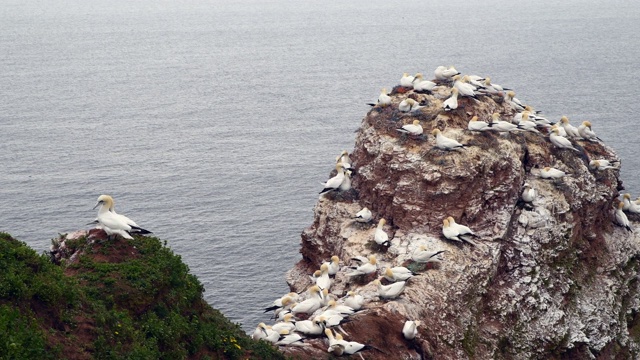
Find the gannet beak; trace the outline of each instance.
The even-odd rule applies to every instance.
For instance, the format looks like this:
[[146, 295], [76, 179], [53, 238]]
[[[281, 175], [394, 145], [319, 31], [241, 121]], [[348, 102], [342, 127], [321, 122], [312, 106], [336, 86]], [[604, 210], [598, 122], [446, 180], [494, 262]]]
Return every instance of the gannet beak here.
[[99, 206], [100, 204], [101, 206], [102, 201], [99, 201], [93, 208], [93, 210]]

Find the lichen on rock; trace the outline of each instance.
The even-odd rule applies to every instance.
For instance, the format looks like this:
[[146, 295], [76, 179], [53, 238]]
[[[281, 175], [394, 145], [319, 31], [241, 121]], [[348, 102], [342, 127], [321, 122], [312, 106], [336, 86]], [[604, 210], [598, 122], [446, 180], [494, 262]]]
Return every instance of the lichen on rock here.
[[[416, 358], [461, 359], [607, 358], [619, 355], [626, 359], [639, 357], [640, 326], [637, 272], [640, 249], [636, 235], [612, 223], [613, 205], [622, 186], [618, 169], [591, 170], [589, 159], [619, 160], [614, 151], [603, 142], [573, 141], [580, 152], [554, 147], [544, 133], [517, 131], [505, 134], [467, 131], [468, 121], [473, 115], [484, 121], [496, 112], [508, 120], [516, 113], [501, 96], [483, 96], [478, 100], [460, 98], [460, 109], [444, 113], [441, 103], [451, 94], [449, 85], [438, 86], [433, 94], [393, 91], [391, 106], [373, 108], [362, 120], [351, 157], [356, 173], [353, 178], [353, 196], [320, 198], [314, 210], [314, 223], [302, 233], [301, 253], [303, 258], [286, 276], [292, 291], [301, 292], [312, 283], [308, 276], [332, 255], [338, 255], [346, 266], [354, 256], [377, 255], [381, 266], [411, 266], [411, 253], [420, 246], [445, 250], [443, 263], [421, 268], [421, 274], [410, 279], [402, 295], [396, 300], [381, 302], [372, 283], [362, 283], [344, 275], [344, 268], [337, 275], [330, 292], [339, 297], [356, 288], [367, 298], [366, 312], [357, 315], [344, 327], [353, 340], [372, 345], [379, 350], [367, 352], [367, 359]], [[395, 129], [419, 119], [426, 135], [434, 128], [468, 146], [450, 151], [436, 150], [433, 135], [406, 136]], [[392, 239], [388, 250], [372, 247], [374, 227], [354, 222], [353, 215], [365, 206], [372, 210], [375, 222], [383, 217], [387, 222], [385, 229]], [[479, 235], [476, 247], [447, 240], [442, 236], [442, 221], [450, 215]], [[422, 320], [418, 337], [412, 343], [402, 338], [401, 330], [405, 320]], [[396, 105], [409, 96], [425, 107], [413, 113], [400, 113]], [[569, 173], [563, 179], [541, 179], [540, 170], [548, 165]], [[525, 181], [539, 194], [532, 204], [525, 204], [520, 198]], [[321, 356], [322, 344], [311, 348], [286, 350], [298, 356]]]

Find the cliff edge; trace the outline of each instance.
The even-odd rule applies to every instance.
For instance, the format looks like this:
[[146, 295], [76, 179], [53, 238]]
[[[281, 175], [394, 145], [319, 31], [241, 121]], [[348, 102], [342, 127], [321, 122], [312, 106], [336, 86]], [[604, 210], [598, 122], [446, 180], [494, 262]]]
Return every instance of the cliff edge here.
[[[353, 190], [321, 196], [314, 210], [314, 223], [302, 232], [301, 253], [303, 258], [286, 276], [292, 291], [302, 292], [313, 283], [309, 276], [334, 254], [340, 257], [342, 266], [329, 291], [339, 298], [349, 290], [356, 290], [366, 298], [365, 311], [356, 314], [343, 326], [349, 339], [376, 347], [363, 353], [366, 359], [587, 359], [638, 358], [640, 335], [638, 264], [640, 248], [637, 236], [614, 223], [614, 210], [622, 186], [618, 169], [593, 170], [588, 163], [594, 159], [619, 160], [613, 150], [601, 141], [572, 141], [579, 152], [554, 146], [545, 132], [515, 131], [505, 133], [468, 131], [467, 126], [473, 115], [485, 121], [498, 112], [503, 119], [510, 119], [517, 113], [503, 96], [483, 96], [478, 99], [460, 98], [458, 109], [446, 113], [441, 103], [451, 95], [451, 86], [438, 86], [431, 95], [398, 88], [391, 94], [392, 105], [373, 107], [362, 120], [351, 157], [354, 169]], [[378, 257], [378, 267], [407, 266], [420, 274], [408, 280], [403, 292], [396, 300], [382, 301], [372, 281], [346, 276], [352, 257], [374, 255]], [[443, 220], [451, 216], [477, 233], [476, 246], [444, 239], [442, 232]], [[444, 250], [440, 264], [419, 267], [411, 261], [411, 254], [422, 245], [431, 250]], [[313, 358], [326, 357], [326, 339], [311, 340], [312, 348], [286, 348], [287, 353]], [[434, 128], [468, 146], [448, 152], [435, 148]], [[384, 229], [392, 240], [388, 250], [373, 243], [376, 222], [386, 218]], [[401, 332], [405, 320], [422, 320], [418, 336], [412, 342], [404, 339]], [[402, 135], [397, 129], [418, 119], [425, 130], [422, 136]], [[374, 218], [370, 225], [362, 225], [352, 219], [363, 206], [372, 210]], [[568, 173], [561, 179], [544, 179], [539, 174], [544, 167], [553, 167]], [[423, 106], [418, 111], [400, 112], [397, 104], [410, 97]], [[525, 182], [537, 191], [537, 198], [529, 205], [520, 198]], [[638, 226], [630, 216], [631, 227]]]

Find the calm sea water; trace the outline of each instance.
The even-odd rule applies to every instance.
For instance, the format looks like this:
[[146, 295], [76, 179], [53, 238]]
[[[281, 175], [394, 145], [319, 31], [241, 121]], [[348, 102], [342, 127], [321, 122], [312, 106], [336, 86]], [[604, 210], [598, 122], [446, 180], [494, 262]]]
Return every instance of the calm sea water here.
[[83, 224], [96, 218], [92, 209], [99, 194], [114, 195], [118, 212], [125, 213], [169, 243], [204, 284], [206, 300], [248, 330], [267, 318], [258, 310], [288, 290], [283, 275], [299, 258], [299, 233], [310, 224], [321, 181], [325, 180], [339, 151], [353, 148], [354, 132], [382, 86], [395, 86], [403, 72], [423, 72], [430, 77], [437, 65], [454, 65], [462, 72], [492, 77], [493, 82], [514, 88], [521, 100], [543, 110], [552, 120], [567, 114], [574, 123], [591, 119], [595, 131], [622, 156], [624, 185], [635, 196], [640, 195], [636, 102], [640, 71], [640, 6], [630, 1], [544, 1], [523, 3], [510, 1], [408, 1], [401, 4], [385, 1], [286, 1], [282, 0], [190, 1], [84, 1], [76, 0], [40, 1], [4, 0], [0, 7], [0, 230], [9, 232], [39, 251], [45, 251], [56, 234], [86, 228]]

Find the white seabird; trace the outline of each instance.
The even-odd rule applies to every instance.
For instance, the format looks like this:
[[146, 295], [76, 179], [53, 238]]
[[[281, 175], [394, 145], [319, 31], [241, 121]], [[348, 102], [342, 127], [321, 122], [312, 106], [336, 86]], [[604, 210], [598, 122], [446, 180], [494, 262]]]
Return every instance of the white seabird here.
[[403, 133], [411, 134], [410, 135], [418, 136], [423, 134], [423, 128], [420, 124], [420, 120], [414, 120], [412, 124], [407, 124], [402, 126], [402, 128], [396, 130]]
[[291, 312], [294, 314], [302, 313], [311, 314], [317, 310], [322, 306], [321, 299], [322, 295], [321, 294], [321, 289], [316, 285], [309, 287], [310, 297], [307, 299], [297, 304], [291, 308]]
[[486, 77], [483, 83], [484, 91], [491, 94], [497, 94], [504, 91], [504, 90], [508, 90], [497, 84], [493, 83], [491, 83], [491, 81], [490, 77]]
[[627, 193], [623, 195], [623, 210], [628, 212], [637, 214], [640, 213], [640, 206], [635, 202], [631, 200], [631, 195]]
[[520, 111], [525, 110], [525, 106], [521, 103], [519, 99], [515, 98], [515, 92], [513, 91], [509, 91], [505, 94], [504, 98], [505, 100], [510, 106], [513, 110]]
[[377, 244], [381, 246], [390, 246], [390, 243], [388, 235], [383, 229], [384, 225], [386, 224], [386, 220], [383, 218], [381, 219], [380, 219], [374, 235], [374, 239]]
[[437, 84], [431, 81], [426, 80], [425, 81], [423, 75], [421, 73], [417, 73], [414, 78], [413, 85], [413, 87], [414, 91], [419, 92], [430, 92], [434, 89]]
[[359, 211], [355, 216], [355, 219], [357, 222], [366, 223], [370, 222], [372, 219], [372, 212], [366, 207], [365, 207]]
[[613, 166], [615, 162], [611, 162], [605, 159], [598, 159], [596, 160], [591, 160], [589, 164], [589, 165], [592, 169], [599, 170], [613, 169], [617, 169], [617, 167]]
[[409, 98], [406, 98], [399, 103], [398, 107], [399, 111], [404, 112], [413, 112], [417, 111], [423, 107], [418, 103], [418, 102], [413, 99]]
[[407, 88], [413, 88], [413, 86], [414, 76], [412, 76], [405, 72], [401, 78], [400, 81], [400, 86]]
[[418, 333], [417, 328], [422, 323], [419, 321], [415, 321], [407, 320], [404, 325], [402, 331], [404, 338], [408, 340], [414, 340]]
[[377, 103], [368, 103], [368, 105], [372, 106], [376, 106], [385, 107], [391, 104], [392, 102], [391, 98], [387, 92], [387, 88], [382, 88], [380, 94], [378, 98]]
[[463, 81], [466, 79], [466, 75], [463, 79], [459, 76], [461, 75], [457, 75], [453, 77], [454, 84], [453, 86], [459, 91], [459, 95], [467, 97], [477, 98], [476, 94], [475, 93], [475, 87], [472, 85]]
[[391, 282], [403, 281], [407, 280], [415, 275], [412, 271], [405, 267], [398, 267], [388, 268], [388, 267], [384, 269], [382, 276], [386, 279]]
[[439, 129], [435, 128], [437, 129], [433, 129], [432, 133], [436, 138], [436, 147], [443, 150], [452, 150], [456, 148], [462, 148], [467, 145], [464, 145], [451, 138], [444, 136]]
[[444, 66], [439, 66], [435, 69], [434, 74], [436, 79], [439, 80], [449, 80], [453, 78], [455, 76], [461, 74], [452, 66], [451, 65], [448, 69]]
[[567, 116], [562, 116], [560, 120], [559, 126], [561, 126], [565, 131], [568, 137], [575, 138], [581, 138], [581, 136], [577, 128], [569, 123], [569, 120]]
[[311, 345], [303, 342], [305, 338], [299, 334], [287, 329], [282, 329], [284, 330], [279, 331], [280, 336], [279, 340], [274, 345], [285, 346], [302, 346], [304, 347]]
[[519, 128], [519, 126], [514, 124], [510, 122], [500, 120], [500, 114], [498, 113], [494, 113], [493, 112], [491, 122], [487, 125], [489, 126], [491, 130], [493, 130], [501, 132], [508, 132], [512, 131], [520, 129]]
[[396, 282], [389, 285], [382, 285], [379, 279], [375, 279], [373, 283], [377, 286], [378, 290], [378, 294], [380, 298], [385, 299], [393, 299], [398, 297], [404, 288], [406, 283], [403, 281]]
[[[469, 227], [456, 223], [454, 217], [448, 216], [445, 224], [443, 220], [443, 233], [445, 237], [449, 239], [461, 241], [465, 241], [475, 246], [477, 244], [471, 240], [471, 237], [478, 237]], [[446, 233], [444, 232], [446, 228]]]
[[627, 231], [633, 232], [628, 219], [626, 215], [623, 211], [624, 204], [623, 202], [619, 202], [618, 208], [616, 209], [615, 214], [615, 219], [617, 224], [621, 226], [626, 228]]
[[314, 319], [310, 320], [297, 321], [295, 325], [298, 332], [308, 335], [321, 335], [324, 330], [324, 319], [321, 317], [315, 317]]
[[581, 151], [577, 149], [572, 145], [571, 141], [564, 137], [560, 135], [560, 129], [559, 127], [554, 127], [556, 128], [553, 128], [551, 134], [550, 132], [549, 138], [552, 144], [559, 148], [570, 149], [579, 152]]
[[490, 130], [489, 124], [483, 121], [478, 121], [478, 117], [477, 116], [473, 116], [470, 120], [468, 124], [468, 130], [473, 131], [485, 131]]
[[558, 135], [565, 138], [568, 136], [564, 127], [557, 125], [559, 124], [555, 124], [550, 128], [550, 132], [553, 132], [554, 128], [558, 130]]
[[112, 212], [108, 209], [114, 207], [114, 202], [112, 197], [108, 195], [100, 195], [94, 208], [94, 209], [99, 206], [97, 220], [101, 228], [109, 235], [114, 234], [119, 235], [126, 239], [133, 239], [130, 234], [132, 233], [145, 234], [151, 233], [151, 232], [140, 227], [133, 221], [126, 216], [115, 213], [115, 211]]
[[521, 196], [523, 201], [529, 203], [533, 203], [533, 202], [536, 198], [537, 193], [535, 189], [534, 189], [527, 183], [524, 184], [524, 189]]
[[272, 328], [264, 323], [260, 323], [253, 333], [251, 337], [255, 340], [265, 340], [269, 342], [274, 343], [279, 339], [280, 335], [279, 333], [271, 329]]
[[352, 186], [351, 178], [352, 170], [349, 170], [345, 169], [344, 173], [344, 177], [338, 189], [340, 192], [344, 192], [350, 190]]
[[340, 187], [343, 181], [344, 181], [345, 175], [344, 169], [342, 163], [337, 163], [336, 166], [337, 174], [333, 177], [328, 180], [324, 185], [324, 187], [320, 194], [326, 193], [333, 190], [338, 190]]
[[341, 163], [344, 169], [347, 170], [353, 170], [352, 166], [351, 165], [352, 163], [347, 150], [343, 150], [340, 154], [340, 155], [336, 157], [336, 164]]
[[438, 262], [442, 262], [438, 255], [444, 253], [446, 250], [427, 251], [426, 246], [422, 245], [413, 252], [411, 259], [416, 262], [421, 263]]
[[458, 108], [458, 96], [459, 92], [457, 88], [453, 88], [451, 91], [451, 96], [443, 102], [443, 107], [445, 111], [449, 111], [454, 110]]
[[279, 332], [282, 330], [294, 331], [295, 327], [295, 323], [294, 321], [293, 314], [289, 313], [284, 315], [283, 321], [279, 322], [278, 322], [272, 326], [272, 330]]
[[597, 140], [602, 141], [599, 137], [596, 136], [595, 132], [592, 131], [591, 126], [592, 126], [590, 122], [588, 121], [583, 121], [583, 122], [578, 128], [579, 135], [584, 139], [587, 140], [596, 142]]
[[339, 264], [340, 260], [338, 256], [334, 255], [333, 255], [330, 260], [329, 262], [326, 262], [322, 264], [327, 264], [328, 268], [328, 274], [331, 276], [335, 275], [339, 270], [340, 266]]
[[540, 170], [540, 175], [542, 178], [549, 179], [558, 179], [563, 177], [568, 174], [558, 169], [557, 169], [550, 167], [546, 167]]
[[[356, 267], [349, 267], [354, 270], [350, 273], [345, 274], [348, 276], [352, 276], [365, 275], [373, 273], [377, 271], [377, 260], [374, 254], [369, 257], [368, 262], [363, 263]], [[360, 262], [362, 259], [355, 258]]]
[[329, 265], [325, 263], [326, 264], [322, 264], [320, 269], [321, 273], [319, 277], [317, 278], [316, 279], [316, 284], [321, 290], [328, 289], [330, 288], [331, 284], [331, 280], [329, 276]]
[[354, 291], [349, 291], [346, 296], [342, 299], [344, 305], [349, 307], [355, 310], [356, 311], [360, 310], [363, 307], [364, 303], [364, 298], [362, 295], [358, 294]]

